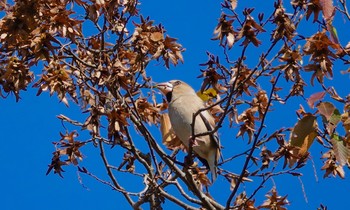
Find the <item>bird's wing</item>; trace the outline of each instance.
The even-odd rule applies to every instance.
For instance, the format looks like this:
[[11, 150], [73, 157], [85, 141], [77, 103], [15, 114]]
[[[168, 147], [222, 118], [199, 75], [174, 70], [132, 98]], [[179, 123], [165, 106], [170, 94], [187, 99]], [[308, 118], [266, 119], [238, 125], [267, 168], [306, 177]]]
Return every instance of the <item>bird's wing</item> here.
[[[209, 118], [209, 119], [204, 116], [203, 112], [202, 111], [199, 115], [203, 121], [208, 131], [212, 131], [214, 129], [215, 125], [213, 117], [212, 117], [208, 111], [206, 111], [210, 117]], [[218, 136], [216, 132], [213, 133], [209, 135], [211, 141], [214, 142], [215, 142], [217, 149], [217, 158], [215, 159], [219, 159], [219, 157], [221, 157], [221, 153], [220, 151], [221, 147], [220, 142]]]

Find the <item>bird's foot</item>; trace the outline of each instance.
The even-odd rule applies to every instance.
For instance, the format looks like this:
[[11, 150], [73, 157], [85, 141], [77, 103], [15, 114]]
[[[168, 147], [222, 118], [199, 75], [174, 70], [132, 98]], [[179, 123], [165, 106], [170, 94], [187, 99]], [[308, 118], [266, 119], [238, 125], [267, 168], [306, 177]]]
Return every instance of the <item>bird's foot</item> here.
[[184, 163], [185, 167], [187, 167], [192, 166], [194, 162], [193, 159], [192, 155], [190, 154], [189, 154], [185, 156]]

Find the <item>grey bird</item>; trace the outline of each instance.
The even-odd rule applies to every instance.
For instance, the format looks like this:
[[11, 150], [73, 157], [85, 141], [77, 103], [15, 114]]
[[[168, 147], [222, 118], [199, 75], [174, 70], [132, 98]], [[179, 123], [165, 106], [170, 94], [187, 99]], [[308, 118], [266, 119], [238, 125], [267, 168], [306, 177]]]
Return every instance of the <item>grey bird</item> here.
[[[170, 80], [172, 81], [157, 84], [156, 86], [166, 97], [169, 104], [168, 109], [170, 121], [174, 132], [188, 150], [192, 134], [192, 129], [191, 125], [193, 120], [193, 114], [199, 110], [205, 108], [203, 100], [199, 98], [193, 88], [184, 82], [179, 80]], [[217, 133], [215, 133], [208, 135], [196, 137], [193, 143], [193, 150], [200, 160], [210, 169], [212, 176], [212, 183], [217, 179], [217, 164], [220, 153], [220, 146]], [[208, 110], [204, 110], [197, 115], [195, 122], [194, 135], [203, 133], [214, 130], [215, 125], [215, 120]]]

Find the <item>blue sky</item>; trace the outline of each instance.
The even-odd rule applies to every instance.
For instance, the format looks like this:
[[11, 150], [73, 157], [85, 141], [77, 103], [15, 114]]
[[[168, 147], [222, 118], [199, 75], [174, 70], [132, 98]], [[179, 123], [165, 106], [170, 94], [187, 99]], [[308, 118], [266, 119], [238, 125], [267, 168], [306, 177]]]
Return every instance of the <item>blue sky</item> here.
[[[1, 168], [0, 179], [0, 192], [1, 198], [0, 209], [8, 210], [27, 209], [43, 209], [58, 210], [83, 209], [87, 210], [98, 209], [129, 209], [127, 203], [120, 194], [86, 176], [81, 177], [83, 185], [79, 181], [79, 177], [74, 167], [65, 167], [64, 179], [52, 174], [45, 176], [47, 166], [50, 162], [54, 148], [52, 142], [59, 140], [59, 131], [64, 132], [61, 123], [55, 116], [62, 114], [74, 118], [85, 119], [80, 114], [80, 110], [73, 104], [68, 108], [54, 96], [50, 97], [48, 93], [43, 93], [40, 97], [36, 97], [36, 89], [28, 88], [28, 91], [22, 92], [20, 102], [16, 103], [13, 96], [0, 100], [1, 111], [0, 126], [2, 133], [0, 152]], [[201, 80], [196, 78], [200, 73], [200, 64], [207, 60], [206, 51], [219, 55], [223, 52], [218, 46], [218, 42], [210, 40], [221, 11], [220, 2], [207, 0], [195, 1], [178, 0], [177, 2], [155, 0], [141, 2], [141, 15], [149, 16], [157, 23], [162, 23], [171, 37], [176, 37], [186, 50], [184, 54], [184, 63], [168, 71], [160, 64], [153, 64], [148, 67], [147, 72], [157, 82], [176, 78], [181, 79], [189, 83], [196, 89], [200, 88]], [[348, 177], [349, 170], [345, 169], [347, 177], [344, 181], [337, 178], [323, 179], [322, 162], [319, 158], [321, 148], [318, 144], [314, 144], [311, 149], [311, 156], [315, 159], [302, 170], [304, 175], [301, 179], [304, 185], [308, 203], [306, 203], [299, 179], [286, 176], [274, 179], [278, 192], [282, 195], [288, 194], [288, 200], [292, 202], [291, 209], [315, 209], [322, 203], [332, 209], [344, 209], [348, 206], [346, 202], [350, 185]], [[300, 103], [307, 109], [306, 101], [298, 97], [289, 106], [279, 105], [273, 107], [279, 111], [268, 118], [267, 131], [271, 131], [275, 128], [292, 126], [298, 121], [295, 112]], [[98, 151], [91, 148], [82, 151], [86, 157], [82, 164], [88, 167], [93, 167], [97, 175], [104, 177], [105, 171], [98, 156]], [[327, 85], [333, 85], [340, 88], [339, 95], [344, 96], [348, 93], [349, 76], [339, 74], [342, 69], [338, 65], [338, 69], [334, 69], [335, 79], [327, 81]], [[240, 0], [236, 11], [240, 12], [244, 6], [248, 4], [260, 11], [271, 11], [272, 1], [258, 1], [246, 0], [243, 5]], [[227, 130], [223, 129], [219, 131], [222, 141], [232, 141], [232, 150], [239, 151], [239, 146], [244, 142], [240, 139], [234, 139], [237, 130]], [[349, 21], [345, 23], [345, 18], [338, 14], [335, 20], [335, 26], [338, 30], [340, 40], [343, 45], [348, 42], [348, 34], [343, 32], [343, 28], [349, 28]], [[211, 191], [215, 198], [224, 203], [226, 197], [214, 193], [226, 194], [230, 192], [226, 182], [219, 179]], [[258, 58], [257, 49], [252, 46], [248, 50], [249, 59], [255, 64]], [[309, 85], [305, 97], [314, 92], [319, 91], [319, 87]], [[243, 164], [236, 160], [232, 166], [238, 174]], [[235, 51], [236, 44], [230, 52], [233, 58], [237, 57], [240, 52], [239, 48]], [[313, 27], [305, 27], [306, 34], [316, 32]], [[273, 183], [269, 182], [263, 191], [270, 190]], [[257, 200], [258, 205], [266, 198], [261, 195]], [[153, 128], [154, 135], [159, 137], [159, 130]], [[231, 146], [222, 153], [230, 153]], [[40, 73], [42, 69], [35, 69], [36, 74]], [[135, 185], [130, 188], [137, 190], [139, 186]], [[120, 177], [122, 181], [129, 177]], [[84, 134], [79, 137], [83, 140]]]

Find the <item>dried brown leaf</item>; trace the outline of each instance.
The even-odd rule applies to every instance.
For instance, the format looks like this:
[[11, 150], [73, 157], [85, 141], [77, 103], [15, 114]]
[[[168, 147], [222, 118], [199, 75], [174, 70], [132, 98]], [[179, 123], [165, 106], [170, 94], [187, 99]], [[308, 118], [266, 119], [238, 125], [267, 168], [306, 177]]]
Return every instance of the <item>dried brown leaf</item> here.
[[318, 92], [311, 95], [307, 100], [308, 105], [312, 108], [314, 108], [314, 104], [318, 101], [324, 100], [323, 99], [326, 93], [325, 91], [321, 91], [323, 92]]
[[293, 146], [299, 147], [300, 149], [298, 153], [298, 154], [302, 156], [305, 155], [312, 144], [314, 140], [314, 138], [318, 135], [316, 131], [317, 127], [316, 117], [314, 115], [308, 114], [301, 119], [300, 119], [294, 127], [291, 133], [290, 140], [290, 144]]

